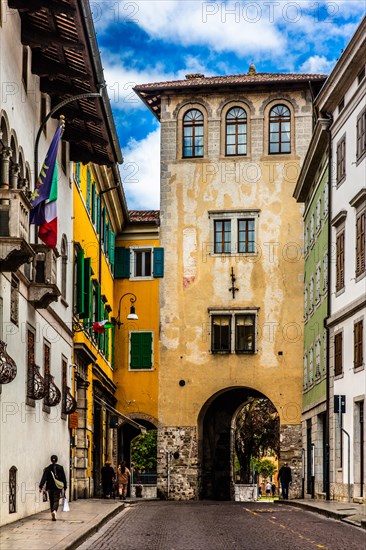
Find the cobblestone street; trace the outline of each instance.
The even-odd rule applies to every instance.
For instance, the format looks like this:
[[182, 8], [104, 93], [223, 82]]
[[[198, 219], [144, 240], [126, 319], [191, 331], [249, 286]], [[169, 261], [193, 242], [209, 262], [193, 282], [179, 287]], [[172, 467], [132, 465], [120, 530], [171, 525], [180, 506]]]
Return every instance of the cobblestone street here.
[[230, 549], [271, 550], [305, 550], [315, 548], [322, 548], [330, 550], [361, 550], [365, 544], [365, 532], [358, 528], [289, 506], [268, 503], [196, 502], [157, 502], [132, 505], [105, 526], [102, 530], [80, 546], [79, 550], [157, 550], [226, 550]]

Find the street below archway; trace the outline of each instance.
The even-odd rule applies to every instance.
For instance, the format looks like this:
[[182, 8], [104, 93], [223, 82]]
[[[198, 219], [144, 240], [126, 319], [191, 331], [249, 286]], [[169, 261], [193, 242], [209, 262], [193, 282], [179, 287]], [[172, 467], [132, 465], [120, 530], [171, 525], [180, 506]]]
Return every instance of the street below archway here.
[[81, 546], [79, 550], [165, 550], [307, 550], [321, 548], [329, 550], [359, 550], [364, 547], [365, 532], [361, 529], [290, 506], [270, 502], [245, 503], [203, 501], [197, 502], [167, 502], [162, 501], [127, 505], [126, 509]]

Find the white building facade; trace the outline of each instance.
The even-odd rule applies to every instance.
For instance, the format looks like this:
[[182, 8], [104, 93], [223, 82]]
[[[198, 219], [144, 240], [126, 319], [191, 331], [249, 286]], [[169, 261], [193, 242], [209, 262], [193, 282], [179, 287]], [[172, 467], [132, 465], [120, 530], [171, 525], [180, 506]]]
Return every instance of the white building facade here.
[[[67, 165], [59, 152], [58, 189], [58, 212], [59, 226], [57, 246], [54, 252], [39, 241], [35, 246], [35, 227], [29, 228], [29, 193], [34, 187], [34, 143], [44, 108], [49, 100], [41, 94], [38, 77], [31, 72], [31, 49], [21, 44], [21, 22], [18, 12], [9, 9], [2, 16], [2, 25], [0, 29], [1, 127], [0, 147], [1, 169], [0, 193], [1, 245], [0, 294], [0, 340], [6, 344], [6, 351], [16, 365], [17, 374], [7, 372], [2, 353], [0, 397], [1, 410], [0, 463], [1, 493], [1, 524], [5, 524], [47, 508], [49, 503], [43, 503], [38, 487], [44, 467], [49, 463], [51, 454], [57, 454], [68, 478], [69, 450], [69, 438], [68, 419], [63, 406], [71, 381], [72, 347], [73, 343], [71, 327], [72, 263], [68, 261], [70, 244], [72, 240], [72, 191], [69, 185]], [[50, 120], [41, 136], [39, 147], [39, 168], [43, 162], [57, 126], [57, 121]]]
[[[366, 284], [365, 241], [366, 180], [366, 23], [364, 19], [335, 67], [318, 97], [316, 102], [323, 117], [331, 115], [332, 123], [330, 127], [331, 143], [331, 167], [330, 182], [331, 190], [329, 219], [331, 224], [330, 315], [328, 322], [330, 341], [329, 370], [330, 438], [330, 498], [337, 500], [353, 499], [365, 501], [366, 489], [366, 443], [364, 417], [365, 391], [366, 387], [365, 362]], [[342, 396], [341, 413], [337, 413], [340, 400], [337, 396]]]

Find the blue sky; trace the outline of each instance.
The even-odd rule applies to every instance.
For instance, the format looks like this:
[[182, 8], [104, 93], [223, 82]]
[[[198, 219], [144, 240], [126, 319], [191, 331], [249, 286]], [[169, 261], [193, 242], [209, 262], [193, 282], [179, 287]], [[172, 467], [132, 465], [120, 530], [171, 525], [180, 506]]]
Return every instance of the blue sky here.
[[258, 72], [282, 72], [329, 73], [352, 36], [366, 11], [366, 0], [299, 0], [295, 1], [275, 0], [202, 2], [198, 0], [128, 1], [111, 0], [96, 2], [90, 1], [109, 94], [124, 158], [121, 172], [129, 209], [159, 209], [159, 122], [131, 91], [136, 84], [184, 78], [187, 73], [202, 73], [206, 76], [246, 73], [250, 63], [255, 63]]

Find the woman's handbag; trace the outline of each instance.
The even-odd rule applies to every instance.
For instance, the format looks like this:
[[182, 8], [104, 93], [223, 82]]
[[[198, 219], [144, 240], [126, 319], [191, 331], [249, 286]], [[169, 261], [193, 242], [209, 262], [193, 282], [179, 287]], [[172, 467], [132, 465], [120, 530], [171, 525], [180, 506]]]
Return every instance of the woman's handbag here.
[[63, 512], [70, 512], [70, 507], [67, 499], [66, 496], [65, 496], [63, 500]]
[[51, 470], [52, 477], [53, 475], [54, 482], [56, 486], [57, 489], [62, 490], [64, 487], [64, 483], [56, 478], [53, 472]]

